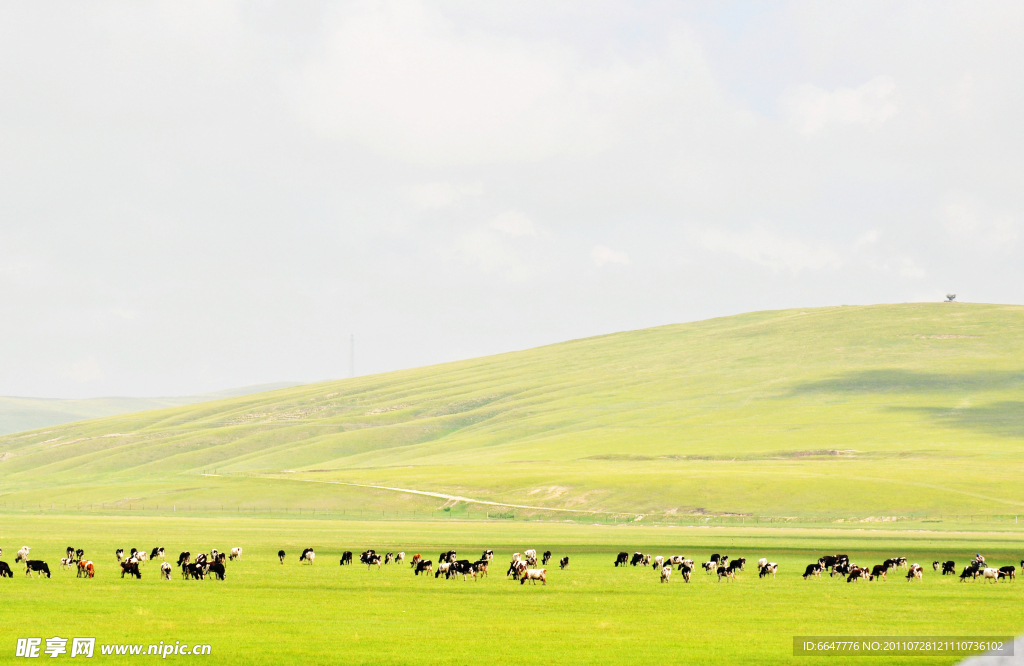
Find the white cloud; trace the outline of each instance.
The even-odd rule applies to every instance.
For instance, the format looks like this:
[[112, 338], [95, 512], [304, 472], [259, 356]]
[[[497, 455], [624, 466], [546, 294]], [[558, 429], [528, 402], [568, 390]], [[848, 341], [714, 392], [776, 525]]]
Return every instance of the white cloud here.
[[490, 225], [493, 228], [513, 236], [536, 236], [537, 232], [531, 219], [519, 212], [515, 211], [510, 211], [500, 215], [493, 220]]
[[608, 264], [617, 264], [628, 265], [631, 263], [629, 258], [625, 253], [613, 250], [604, 245], [599, 245], [592, 248], [591, 256], [595, 264], [599, 267]]
[[104, 375], [99, 363], [95, 356], [91, 356], [80, 359], [73, 363], [65, 374], [79, 384], [84, 384], [103, 379]]
[[950, 197], [940, 210], [943, 225], [949, 236], [955, 243], [978, 247], [988, 251], [1010, 251], [1014, 247], [1019, 235], [1017, 219], [1009, 214], [993, 211], [977, 201], [961, 195], [955, 195]]
[[517, 283], [529, 280], [536, 272], [534, 266], [523, 257], [522, 253], [508, 242], [507, 238], [499, 235], [488, 229], [481, 229], [462, 236], [456, 244], [456, 250], [465, 262], [475, 266], [483, 273], [500, 275], [508, 282]]
[[740, 233], [708, 229], [699, 235], [699, 242], [706, 249], [733, 255], [752, 263], [766, 267], [776, 272], [785, 272], [796, 274], [806, 271], [815, 271], [838, 268], [842, 263], [840, 256], [833, 248], [826, 244], [818, 242], [811, 242], [795, 237], [785, 237], [762, 227], [756, 227]]
[[467, 198], [480, 197], [483, 193], [483, 188], [480, 183], [472, 184], [456, 184], [448, 182], [436, 182], [419, 185], [412, 188], [409, 193], [411, 199], [421, 208], [426, 210], [448, 208]]
[[896, 114], [897, 108], [891, 97], [896, 88], [894, 80], [887, 76], [879, 76], [855, 88], [839, 88], [829, 91], [810, 84], [793, 87], [781, 98], [779, 104], [782, 112], [801, 133], [808, 135], [815, 134], [832, 125], [878, 125]]

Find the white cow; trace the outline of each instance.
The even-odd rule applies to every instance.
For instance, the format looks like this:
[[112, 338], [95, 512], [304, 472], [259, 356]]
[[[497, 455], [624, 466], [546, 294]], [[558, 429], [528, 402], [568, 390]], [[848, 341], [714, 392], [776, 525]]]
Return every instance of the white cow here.
[[167, 581], [171, 579], [172, 568], [171, 564], [167, 562], [162, 562], [160, 569], [163, 576]]
[[395, 562], [398, 563], [404, 563], [405, 556], [405, 552], [398, 552], [395, 557]]
[[664, 557], [659, 555], [653, 558], [654, 565], [653, 563], [653, 568], [657, 569], [663, 567], [665, 562]]
[[761, 569], [765, 566], [768, 562], [767, 558], [760, 558], [757, 563], [758, 568]]
[[520, 577], [520, 583], [523, 584], [528, 580], [532, 581], [534, 585], [538, 579], [546, 586], [546, 569], [533, 569], [527, 568]]
[[995, 583], [998, 583], [999, 570], [995, 568], [987, 567], [982, 570], [983, 580], [991, 580]]
[[529, 565], [535, 565], [537, 560], [537, 554], [535, 549], [526, 549], [523, 554], [526, 561]]
[[670, 576], [672, 572], [671, 566], [664, 566], [661, 571], [660, 582], [664, 583], [669, 581]]
[[16, 563], [22, 561], [27, 561], [29, 557], [30, 546], [24, 546], [18, 550], [15, 560]]
[[242, 555], [242, 547], [233, 547], [230, 552], [229, 557], [230, 560], [240, 559]]

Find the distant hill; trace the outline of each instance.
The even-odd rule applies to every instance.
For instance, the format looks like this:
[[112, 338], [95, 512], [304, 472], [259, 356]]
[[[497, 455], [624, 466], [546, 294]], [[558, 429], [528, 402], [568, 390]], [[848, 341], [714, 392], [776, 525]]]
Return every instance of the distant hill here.
[[86, 399], [55, 399], [0, 396], [0, 435], [42, 428], [77, 421], [134, 412], [178, 406], [268, 391], [298, 385], [292, 382], [286, 382], [243, 387], [199, 395], [155, 398], [108, 397]]
[[341, 482], [451, 494], [474, 499], [554, 508], [668, 514], [711, 513], [878, 518], [897, 515], [1024, 514], [1024, 306], [937, 303], [839, 307], [762, 312], [601, 336], [483, 358], [105, 418], [0, 437], [0, 502], [211, 502], [215, 504], [417, 510], [442, 505], [444, 498], [313, 482]]

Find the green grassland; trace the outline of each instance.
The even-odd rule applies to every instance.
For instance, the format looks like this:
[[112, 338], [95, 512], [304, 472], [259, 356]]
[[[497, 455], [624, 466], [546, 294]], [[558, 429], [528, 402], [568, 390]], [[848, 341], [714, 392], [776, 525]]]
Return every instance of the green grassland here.
[[[447, 521], [389, 522], [235, 518], [207, 519], [7, 515], [0, 519], [0, 546], [12, 566], [14, 551], [24, 544], [53, 567], [52, 579], [27, 579], [15, 564], [15, 579], [0, 579], [3, 620], [0, 624], [0, 662], [12, 661], [17, 637], [95, 637], [98, 643], [203, 643], [212, 645], [211, 664], [635, 664], [700, 663], [831, 664], [835, 658], [792, 658], [793, 635], [1014, 635], [1024, 629], [1024, 581], [997, 584], [965, 583], [931, 572], [932, 560], [951, 558], [962, 564], [980, 549], [993, 564], [1017, 563], [1024, 554], [1019, 536], [1000, 532], [956, 533], [791, 529], [604, 526]], [[229, 563], [226, 581], [161, 580], [155, 563], [146, 563], [141, 580], [120, 579], [113, 550], [135, 546], [145, 550], [164, 545], [172, 562], [178, 552], [244, 547], [243, 559]], [[752, 566], [728, 584], [699, 572], [688, 585], [676, 574], [663, 586], [652, 568], [613, 568], [614, 554], [621, 550], [706, 559], [713, 551], [755, 560], [762, 555], [780, 564], [779, 578], [759, 580]], [[440, 551], [455, 548], [468, 557], [493, 547], [497, 558], [488, 578], [466, 582], [413, 576], [408, 565], [338, 567], [341, 551], [419, 551], [434, 561]], [[839, 579], [801, 580], [802, 567], [824, 553], [847, 552], [856, 563], [871, 564], [893, 555], [905, 555], [927, 567], [923, 582], [909, 583], [894, 571], [885, 582], [847, 584]], [[510, 553], [530, 547], [571, 557], [565, 572], [549, 565], [549, 584], [521, 586], [503, 576]], [[97, 567], [96, 579], [84, 580], [55, 566], [67, 545], [84, 548]], [[874, 659], [880, 663], [950, 664], [956, 657], [906, 657]], [[309, 545], [318, 551], [315, 566], [299, 565], [298, 553]], [[99, 657], [98, 662], [129, 663], [133, 658]], [[286, 565], [278, 564], [276, 552], [287, 550]]]
[[306, 507], [338, 512], [349, 508], [418, 512], [438, 509], [439, 498], [323, 483], [336, 482], [419, 490], [526, 506], [663, 517], [734, 514], [862, 520], [881, 516], [1010, 515], [1024, 511], [1024, 307], [957, 303], [843, 307], [763, 312], [602, 336], [489, 357], [65, 425], [0, 437], [0, 505], [80, 503], [170, 505], [199, 500], [264, 508]]

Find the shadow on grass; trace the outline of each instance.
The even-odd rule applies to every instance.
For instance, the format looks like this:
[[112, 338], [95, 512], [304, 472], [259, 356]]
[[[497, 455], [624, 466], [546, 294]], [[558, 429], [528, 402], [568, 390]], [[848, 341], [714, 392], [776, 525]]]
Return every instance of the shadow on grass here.
[[1024, 372], [997, 371], [966, 373], [931, 373], [900, 369], [881, 369], [847, 373], [827, 379], [799, 384], [790, 389], [790, 396], [827, 393], [842, 394], [897, 393], [903, 392], [930, 393], [965, 391], [981, 391], [1015, 389], [1024, 389]]
[[926, 415], [940, 425], [983, 432], [1003, 437], [1024, 438], [1024, 402], [1016, 401], [1003, 401], [977, 407], [956, 409], [925, 407], [890, 407], [890, 411], [909, 412]]

